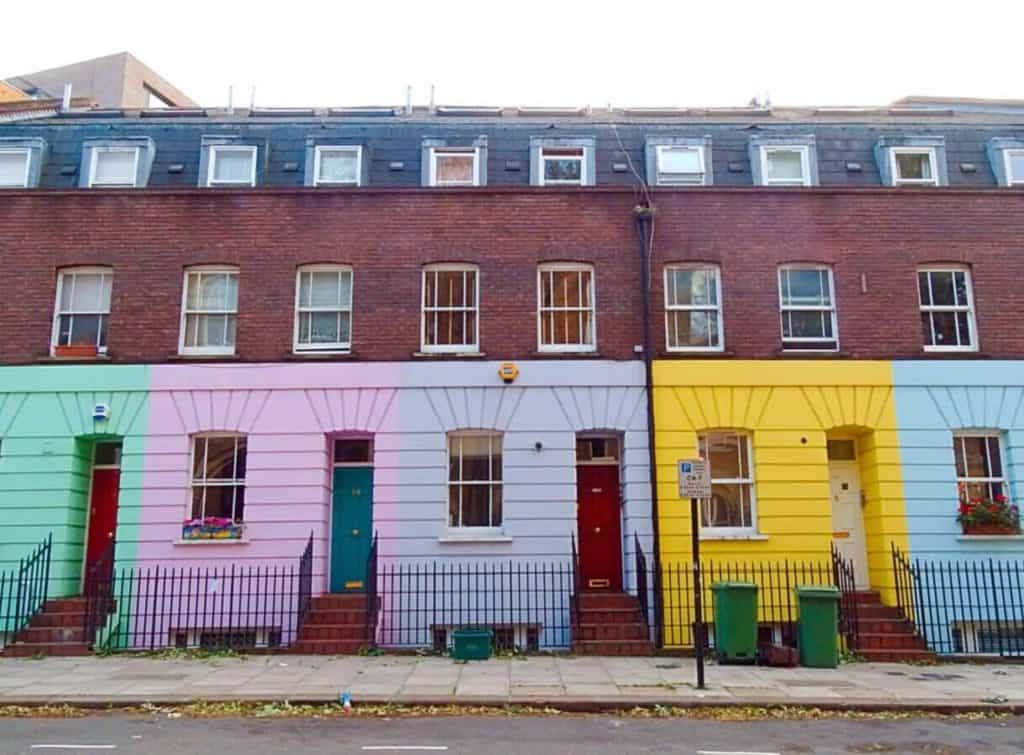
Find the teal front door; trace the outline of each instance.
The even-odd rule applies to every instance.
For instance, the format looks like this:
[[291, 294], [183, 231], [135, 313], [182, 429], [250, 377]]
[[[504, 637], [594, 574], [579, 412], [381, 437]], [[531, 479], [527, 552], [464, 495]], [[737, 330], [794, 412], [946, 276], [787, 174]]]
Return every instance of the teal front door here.
[[335, 467], [333, 481], [330, 588], [332, 593], [365, 591], [367, 561], [371, 545], [373, 467]]

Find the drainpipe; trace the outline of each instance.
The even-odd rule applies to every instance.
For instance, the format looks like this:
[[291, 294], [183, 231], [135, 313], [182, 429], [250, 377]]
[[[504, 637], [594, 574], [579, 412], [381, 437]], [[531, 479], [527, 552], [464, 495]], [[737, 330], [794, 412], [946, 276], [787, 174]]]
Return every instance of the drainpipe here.
[[654, 542], [653, 552], [654, 576], [653, 580], [656, 632], [656, 645], [660, 647], [662, 643], [662, 599], [660, 577], [661, 543], [659, 533], [658, 478], [657, 472], [653, 396], [653, 343], [651, 325], [651, 255], [653, 219], [655, 208], [646, 198], [643, 203], [633, 208], [634, 219], [639, 241], [642, 307], [642, 342], [644, 363], [647, 415], [647, 432], [651, 494], [652, 531]]

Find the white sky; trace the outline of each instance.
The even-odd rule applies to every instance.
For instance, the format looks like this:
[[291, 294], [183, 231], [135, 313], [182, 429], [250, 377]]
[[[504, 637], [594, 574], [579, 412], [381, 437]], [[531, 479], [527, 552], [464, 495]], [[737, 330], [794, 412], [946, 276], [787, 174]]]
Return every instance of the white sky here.
[[255, 84], [257, 106], [403, 104], [407, 85], [412, 85], [415, 104], [426, 104], [433, 83], [438, 104], [567, 105], [741, 105], [767, 90], [774, 105], [880, 104], [910, 94], [1024, 99], [1024, 1], [887, 0], [749, 1], [641, 0], [505, 0], [501, 2], [442, 0], [348, 2], [187, 0], [116, 2], [112, 0], [59, 0], [45, 4], [46, 21], [34, 31], [4, 34], [0, 54], [0, 76], [9, 76], [128, 50], [204, 106], [226, 105], [228, 85], [235, 84], [235, 105], [246, 106]]

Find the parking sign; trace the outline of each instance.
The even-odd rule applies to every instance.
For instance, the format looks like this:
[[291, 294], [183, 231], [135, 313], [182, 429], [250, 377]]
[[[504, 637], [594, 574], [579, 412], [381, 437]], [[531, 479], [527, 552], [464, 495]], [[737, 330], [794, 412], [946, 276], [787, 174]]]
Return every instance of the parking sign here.
[[709, 465], [705, 459], [678, 460], [679, 494], [681, 498], [711, 498], [711, 482]]

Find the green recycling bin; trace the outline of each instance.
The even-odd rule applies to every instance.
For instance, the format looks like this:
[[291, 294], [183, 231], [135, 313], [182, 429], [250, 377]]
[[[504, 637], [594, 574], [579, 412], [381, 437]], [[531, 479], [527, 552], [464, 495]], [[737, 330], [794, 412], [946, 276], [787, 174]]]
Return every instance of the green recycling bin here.
[[799, 620], [798, 641], [801, 664], [806, 667], [827, 668], [837, 668], [839, 659], [838, 616], [840, 592], [837, 588], [830, 586], [798, 586], [796, 590], [798, 601]]
[[758, 611], [757, 592], [757, 584], [745, 582], [717, 582], [712, 585], [714, 604], [715, 648], [718, 661], [722, 663], [754, 663], [757, 657]]
[[457, 629], [452, 632], [452, 657], [457, 660], [485, 660], [490, 658], [492, 642], [492, 631], [488, 629]]

